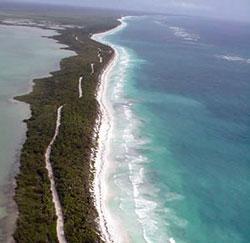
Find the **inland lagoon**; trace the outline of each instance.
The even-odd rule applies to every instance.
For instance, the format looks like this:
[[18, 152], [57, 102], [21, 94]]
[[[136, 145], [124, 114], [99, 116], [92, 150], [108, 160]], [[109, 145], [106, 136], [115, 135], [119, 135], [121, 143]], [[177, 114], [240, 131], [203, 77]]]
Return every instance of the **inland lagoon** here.
[[30, 117], [30, 110], [28, 105], [14, 100], [14, 97], [20, 95], [31, 92], [32, 86], [32, 80], [39, 77], [48, 76], [50, 72], [58, 70], [61, 59], [75, 54], [71, 51], [61, 49], [66, 47], [47, 37], [57, 35], [57, 31], [30, 27], [12, 26], [0, 25], [0, 41], [1, 45], [0, 50], [0, 223], [0, 241], [4, 237], [12, 232], [15, 221], [15, 216], [16, 212], [15, 205], [12, 198], [14, 193], [14, 177], [18, 171], [20, 150], [25, 139], [26, 126], [22, 121]]

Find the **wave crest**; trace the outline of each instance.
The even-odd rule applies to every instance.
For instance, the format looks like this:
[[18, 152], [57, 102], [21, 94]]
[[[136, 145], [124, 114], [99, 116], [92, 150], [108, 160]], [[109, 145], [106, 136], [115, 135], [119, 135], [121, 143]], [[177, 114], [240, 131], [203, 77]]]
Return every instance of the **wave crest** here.
[[200, 40], [200, 36], [199, 35], [195, 33], [191, 33], [187, 32], [184, 28], [180, 27], [172, 26], [168, 28], [172, 31], [173, 31], [174, 35], [177, 37], [184, 39], [185, 41], [189, 41], [196, 42]]
[[250, 59], [241, 57], [240, 56], [236, 56], [220, 55], [216, 55], [217, 58], [225, 60], [231, 62], [242, 62], [240, 63], [250, 64]]

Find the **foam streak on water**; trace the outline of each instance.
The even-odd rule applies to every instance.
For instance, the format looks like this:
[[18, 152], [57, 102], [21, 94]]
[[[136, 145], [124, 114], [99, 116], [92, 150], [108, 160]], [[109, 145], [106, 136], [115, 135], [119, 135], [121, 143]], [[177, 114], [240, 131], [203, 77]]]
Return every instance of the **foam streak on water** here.
[[217, 20], [175, 16], [159, 17], [126, 18], [127, 28], [112, 35], [103, 36], [100, 40], [112, 46], [117, 52], [116, 58], [105, 77], [105, 91], [100, 94], [105, 128], [105, 136], [101, 133], [103, 148], [97, 164], [101, 165], [98, 175], [99, 197], [96, 197], [101, 206], [101, 214], [113, 242], [191, 243], [195, 242], [204, 243], [249, 243], [250, 188], [249, 179], [249, 116], [250, 107], [249, 62], [249, 41], [250, 35], [249, 26], [234, 23], [229, 27]]
[[[100, 224], [104, 239], [108, 242], [167, 242], [176, 242], [171, 236], [171, 232], [168, 226], [160, 216], [159, 218], [159, 213], [173, 219], [180, 223], [181, 221], [172, 210], [164, 208], [158, 201], [159, 190], [147, 181], [145, 165], [153, 162], [146, 156], [141, 151], [146, 145], [150, 146], [150, 141], [145, 137], [140, 137], [141, 122], [133, 110], [137, 97], [129, 98], [127, 91], [131, 82], [133, 68], [145, 62], [137, 58], [135, 54], [130, 50], [114, 44], [106, 39], [104, 34], [102, 38], [94, 37], [97, 40], [108, 44], [114, 48], [116, 53], [115, 59], [103, 76], [102, 81], [105, 82], [105, 87], [101, 87], [102, 93], [99, 101], [101, 104], [103, 115], [99, 142], [100, 146], [96, 164], [95, 198], [100, 217]], [[179, 200], [178, 194], [171, 200]], [[170, 193], [169, 198], [174, 194]]]

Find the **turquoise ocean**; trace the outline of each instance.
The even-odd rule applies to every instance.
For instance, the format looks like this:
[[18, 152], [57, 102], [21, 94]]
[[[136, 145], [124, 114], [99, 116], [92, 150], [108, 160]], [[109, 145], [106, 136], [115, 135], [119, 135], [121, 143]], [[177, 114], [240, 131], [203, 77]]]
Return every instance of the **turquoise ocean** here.
[[125, 17], [126, 28], [105, 37], [104, 41], [115, 47], [119, 55], [119, 60], [111, 71], [108, 83], [107, 100], [112, 107], [113, 125], [109, 162], [111, 167], [108, 177], [108, 190], [111, 195], [108, 202], [108, 207], [112, 217], [116, 220], [131, 242], [172, 243], [250, 243], [250, 41], [250, 25], [245, 23], [228, 22], [220, 20], [179, 16]]
[[18, 159], [21, 147], [25, 139], [26, 127], [22, 120], [29, 118], [30, 114], [29, 105], [18, 102], [13, 99], [15, 96], [24, 94], [30, 92], [32, 88], [32, 79], [41, 77], [48, 76], [50, 71], [54, 71], [59, 69], [60, 60], [65, 57], [73, 55], [73, 52], [60, 49], [66, 47], [58, 43], [53, 39], [45, 38], [45, 36], [53, 36], [57, 32], [50, 30], [45, 30], [37, 28], [10, 26], [1, 26], [0, 27], [0, 116], [0, 223], [0, 241], [3, 241], [3, 231], [12, 230], [14, 221], [10, 213], [15, 208], [7, 209], [14, 206], [10, 199], [13, 194], [14, 177], [18, 169]]

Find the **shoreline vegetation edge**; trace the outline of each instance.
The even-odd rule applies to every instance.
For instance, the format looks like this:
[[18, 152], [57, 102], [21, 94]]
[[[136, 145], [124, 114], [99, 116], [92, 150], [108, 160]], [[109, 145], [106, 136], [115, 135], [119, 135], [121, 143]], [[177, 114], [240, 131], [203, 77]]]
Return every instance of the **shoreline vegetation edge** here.
[[110, 137], [110, 133], [112, 129], [112, 121], [108, 105], [106, 100], [108, 80], [110, 74], [113, 68], [116, 64], [119, 58], [119, 53], [115, 45], [113, 45], [102, 40], [107, 36], [111, 35], [120, 31], [127, 26], [126, 22], [124, 20], [129, 17], [123, 17], [118, 19], [120, 25], [112, 29], [102, 33], [93, 34], [92, 39], [101, 43], [109, 46], [113, 49], [114, 53], [112, 58], [107, 65], [105, 69], [103, 69], [99, 77], [100, 81], [99, 89], [97, 93], [97, 99], [100, 106], [101, 115], [97, 124], [96, 125], [99, 131], [98, 134], [98, 142], [97, 144], [98, 148], [95, 155], [96, 159], [94, 166], [95, 170], [94, 187], [93, 194], [95, 201], [95, 205], [97, 209], [99, 217], [98, 216], [99, 221], [100, 229], [102, 236], [105, 242], [109, 243], [113, 243], [117, 237], [116, 238], [112, 229], [111, 231], [111, 217], [106, 206], [106, 203], [108, 196], [105, 173], [106, 168], [104, 168], [108, 166], [107, 156]]
[[[76, 55], [60, 60], [60, 71], [52, 72], [50, 77], [35, 79], [31, 93], [14, 98], [30, 105], [31, 117], [24, 121], [27, 125], [26, 140], [21, 151], [19, 172], [16, 178], [15, 201], [18, 208], [18, 214], [15, 232], [13, 237], [16, 242], [58, 242], [56, 234], [56, 216], [51, 194], [49, 178], [45, 166], [44, 154], [54, 133], [58, 108], [64, 104], [60, 132], [51, 150], [51, 163], [55, 178], [55, 183], [62, 206], [65, 223], [65, 235], [68, 242], [103, 242], [97, 223], [97, 214], [91, 194], [91, 182], [94, 176], [91, 170], [93, 148], [96, 149], [97, 145], [93, 138], [98, 136], [93, 126], [99, 114], [99, 108], [96, 96], [101, 81], [99, 74], [104, 71], [114, 54], [114, 50], [110, 47], [97, 42], [91, 39], [92, 33], [102, 33], [116, 28], [120, 23], [115, 16], [109, 19], [106, 25], [96, 23], [96, 25], [86, 29], [68, 28], [58, 31], [59, 35], [50, 37], [67, 46], [69, 50], [75, 51]], [[79, 97], [78, 93], [79, 79], [83, 75], [82, 84], [83, 95]], [[97, 50], [101, 50], [102, 62], [97, 54]], [[95, 63], [95, 74], [91, 69], [91, 63]]]

